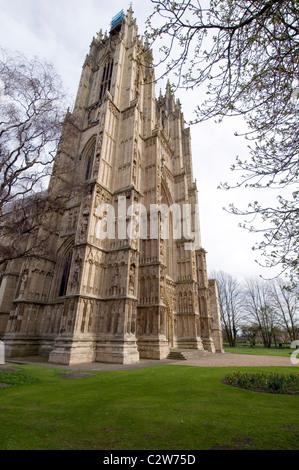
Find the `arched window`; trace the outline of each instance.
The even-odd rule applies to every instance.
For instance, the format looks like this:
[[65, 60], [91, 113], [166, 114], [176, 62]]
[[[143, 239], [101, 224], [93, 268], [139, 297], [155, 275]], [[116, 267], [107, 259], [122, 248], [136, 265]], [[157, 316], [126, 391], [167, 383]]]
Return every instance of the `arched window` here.
[[[164, 219], [164, 222], [168, 228], [165, 233], [166, 237], [164, 241], [165, 243], [165, 251], [166, 273], [169, 277], [173, 278], [173, 215], [172, 210], [170, 210], [166, 219]], [[162, 205], [166, 204], [166, 206], [170, 207], [172, 203], [170, 193], [166, 189], [165, 184], [162, 180], [161, 191], [161, 203]]]
[[60, 283], [59, 293], [58, 296], [61, 297], [65, 296], [66, 294], [69, 277], [71, 264], [72, 258], [73, 250], [70, 250], [64, 260], [63, 267], [62, 275]]
[[90, 156], [88, 156], [87, 161], [86, 167], [85, 180], [89, 180], [91, 176], [92, 164], [92, 157]]
[[50, 297], [54, 300], [58, 297], [64, 297], [67, 292], [68, 283], [70, 275], [71, 266], [73, 254], [74, 240], [74, 236], [72, 236], [63, 243], [59, 250], [57, 254], [57, 260], [55, 274], [53, 278]]
[[83, 161], [83, 173], [85, 181], [89, 180], [92, 176], [92, 171], [93, 165], [96, 146], [96, 142], [95, 138], [92, 138], [85, 147], [83, 154], [82, 163]]
[[113, 61], [112, 59], [107, 61], [104, 67], [101, 84], [99, 100], [101, 100], [104, 98], [106, 90], [110, 91], [112, 75], [113, 67]]

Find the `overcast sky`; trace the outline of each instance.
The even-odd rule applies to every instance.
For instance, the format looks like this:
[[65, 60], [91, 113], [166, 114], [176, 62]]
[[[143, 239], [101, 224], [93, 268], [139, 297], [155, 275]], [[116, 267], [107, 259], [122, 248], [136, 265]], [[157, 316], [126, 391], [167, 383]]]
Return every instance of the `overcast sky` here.
[[[243, 189], [225, 191], [217, 189], [220, 182], [231, 181], [235, 178], [229, 169], [238, 154], [242, 158], [248, 155], [247, 144], [242, 138], [233, 136], [235, 131], [239, 131], [243, 122], [232, 120], [221, 124], [207, 123], [191, 127], [194, 178], [197, 180], [203, 248], [207, 251], [208, 270], [222, 270], [240, 279], [261, 274], [267, 276], [270, 272], [259, 267], [255, 260], [259, 255], [251, 249], [257, 240], [257, 235], [248, 233], [237, 225], [244, 219], [226, 213], [223, 209], [233, 202], [240, 208], [245, 208], [250, 201], [259, 200], [261, 195], [247, 192]], [[21, 51], [29, 55], [36, 55], [45, 59], [54, 65], [74, 101], [81, 73], [83, 63], [93, 37], [99, 30], [108, 31], [112, 17], [122, 9], [126, 12], [131, 2], [116, 0], [9, 0], [0, 0], [0, 45], [5, 48]], [[139, 31], [142, 36], [146, 19], [152, 10], [152, 3], [148, 0], [134, 0], [132, 4]], [[194, 92], [175, 94], [180, 99], [186, 120], [192, 119], [192, 106], [196, 103], [199, 90]], [[162, 87], [158, 83], [157, 92]]]

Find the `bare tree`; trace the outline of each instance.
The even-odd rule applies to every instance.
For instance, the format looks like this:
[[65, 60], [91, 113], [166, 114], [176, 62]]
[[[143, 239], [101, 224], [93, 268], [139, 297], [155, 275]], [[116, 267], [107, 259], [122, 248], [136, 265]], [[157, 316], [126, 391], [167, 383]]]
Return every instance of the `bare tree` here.
[[[151, 0], [156, 8], [148, 20], [147, 38], [152, 45], [156, 40], [164, 45], [159, 49], [163, 55], [159, 65], [163, 66], [162, 75], [173, 75], [174, 87], [187, 88], [201, 87], [204, 92], [203, 102], [196, 106], [194, 122], [200, 122], [212, 118], [221, 121], [224, 116], [243, 116], [248, 127], [245, 137], [253, 143], [249, 145], [250, 156], [248, 160], [237, 159], [232, 169], [241, 172], [241, 180], [235, 185], [261, 189], [273, 188], [280, 191], [275, 202], [268, 207], [256, 201], [244, 209], [231, 206], [230, 212], [244, 216], [249, 214], [255, 217], [254, 224], [244, 226], [252, 231], [260, 231], [264, 233], [263, 241], [255, 246], [260, 250], [268, 266], [280, 266], [296, 284], [299, 272], [299, 245], [298, 224], [299, 220], [298, 197], [298, 177], [299, 129], [298, 125], [299, 111], [298, 55], [299, 51], [299, 5], [297, 0], [226, 0], [196, 1], [184, 0], [179, 2]], [[229, 189], [233, 184], [225, 183], [222, 187]]]
[[0, 78], [2, 85], [0, 107], [0, 146], [1, 150], [0, 171], [0, 208], [3, 209], [4, 205], [10, 204], [19, 199], [40, 191], [45, 187], [44, 182], [49, 178], [57, 146], [66, 109], [61, 83], [52, 66], [36, 58], [29, 59], [20, 53], [12, 53], [2, 50], [0, 61]]
[[299, 326], [299, 298], [298, 291], [291, 289], [287, 289], [283, 280], [279, 278], [270, 283], [270, 290], [272, 299], [271, 303], [273, 307], [276, 311], [278, 316], [280, 325], [285, 329], [291, 341], [297, 339], [297, 333]]
[[278, 326], [276, 310], [272, 307], [270, 286], [268, 282], [258, 278], [259, 279], [247, 279], [244, 284], [244, 310], [248, 320], [252, 323], [257, 325], [265, 347], [270, 347], [275, 336], [275, 328]]
[[243, 296], [242, 287], [240, 283], [230, 275], [222, 271], [217, 272], [213, 272], [212, 277], [216, 280], [219, 293], [219, 302], [221, 318], [224, 328], [224, 330], [230, 346], [235, 347], [237, 343], [237, 333], [240, 327], [240, 323], [242, 314], [242, 302]]
[[56, 229], [54, 216], [45, 217], [46, 212], [54, 214], [61, 210], [68, 199], [74, 182], [67, 187], [66, 174], [72, 170], [72, 166], [66, 163], [65, 168], [60, 167], [54, 178], [64, 180], [64, 191], [51, 191], [47, 190], [62, 129], [64, 125], [64, 149], [66, 148], [65, 141], [70, 137], [72, 125], [67, 123], [66, 108], [66, 101], [61, 82], [52, 65], [36, 58], [31, 59], [18, 52], [12, 54], [1, 49], [0, 62], [0, 265], [8, 260], [31, 255], [34, 250], [38, 249]]

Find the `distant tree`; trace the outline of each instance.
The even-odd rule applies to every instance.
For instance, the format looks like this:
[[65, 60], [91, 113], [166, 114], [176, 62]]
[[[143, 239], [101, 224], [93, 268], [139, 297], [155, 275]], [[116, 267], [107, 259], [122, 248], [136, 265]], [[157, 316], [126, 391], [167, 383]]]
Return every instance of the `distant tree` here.
[[248, 321], [257, 326], [265, 347], [270, 347], [275, 336], [275, 330], [278, 324], [276, 311], [271, 304], [271, 293], [269, 283], [261, 279], [257, 278], [258, 279], [247, 279], [244, 284], [244, 309]]
[[289, 337], [290, 341], [294, 341], [297, 337], [297, 332], [299, 328], [299, 294], [298, 290], [288, 289], [285, 283], [282, 279], [279, 278], [270, 282], [271, 303], [273, 307], [276, 311], [278, 316], [280, 326], [285, 329]]
[[259, 326], [255, 323], [254, 323], [250, 325], [243, 325], [242, 328], [242, 333], [248, 341], [250, 345], [250, 347], [254, 347], [256, 343], [256, 341], [258, 334], [259, 330]]
[[228, 342], [231, 347], [235, 347], [237, 343], [237, 335], [240, 325], [240, 321], [242, 314], [242, 302], [243, 294], [241, 284], [229, 274], [222, 271], [216, 271], [211, 274], [214, 279], [216, 279], [219, 295], [219, 302], [221, 319]]
[[[214, 118], [221, 121], [224, 116], [243, 116], [249, 129], [244, 135], [252, 142], [249, 160], [237, 159], [232, 169], [241, 172], [241, 180], [235, 186], [245, 186], [258, 189], [274, 188], [280, 191], [276, 202], [267, 207], [257, 200], [244, 209], [231, 205], [230, 212], [244, 216], [251, 215], [256, 219], [254, 225], [243, 225], [251, 231], [260, 231], [264, 233], [263, 241], [255, 247], [260, 250], [268, 266], [280, 266], [295, 284], [299, 273], [299, 239], [298, 224], [299, 220], [298, 195], [299, 128], [298, 124], [299, 112], [298, 58], [299, 50], [299, 0], [233, 0], [189, 1], [151, 0], [155, 7], [148, 21], [147, 37], [151, 45], [156, 41], [163, 45], [159, 48], [163, 57], [157, 65], [164, 66], [162, 76], [173, 73], [174, 87], [187, 88], [201, 87], [205, 97], [202, 103], [196, 106], [194, 123]], [[229, 189], [233, 184], [225, 183], [222, 187]]]
[[[55, 217], [45, 218], [45, 212], [61, 210], [67, 198], [66, 192], [58, 192], [50, 194], [47, 189], [66, 112], [66, 102], [61, 82], [55, 71], [53, 66], [37, 58], [28, 58], [18, 52], [13, 53], [0, 49], [0, 264], [5, 264], [8, 260], [30, 255], [40, 245], [44, 243], [50, 234], [55, 232]], [[60, 173], [57, 177], [64, 178], [63, 173], [69, 172], [70, 168], [60, 169]], [[42, 236], [40, 228], [48, 221]]]

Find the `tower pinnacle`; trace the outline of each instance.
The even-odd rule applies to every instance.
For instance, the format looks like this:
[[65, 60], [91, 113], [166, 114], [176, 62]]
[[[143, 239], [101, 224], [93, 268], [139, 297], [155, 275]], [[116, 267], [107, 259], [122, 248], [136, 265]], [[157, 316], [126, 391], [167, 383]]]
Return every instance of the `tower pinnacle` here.
[[127, 16], [128, 20], [131, 21], [132, 21], [133, 17], [133, 13], [134, 13], [132, 5], [132, 2], [130, 2], [130, 6], [127, 12], [128, 13]]

